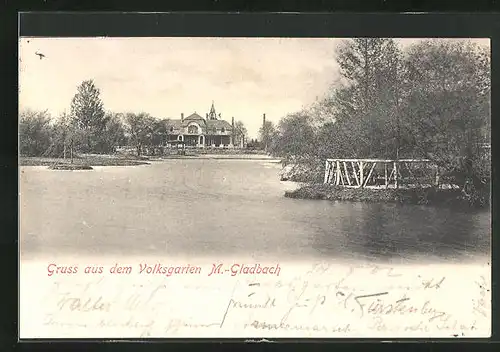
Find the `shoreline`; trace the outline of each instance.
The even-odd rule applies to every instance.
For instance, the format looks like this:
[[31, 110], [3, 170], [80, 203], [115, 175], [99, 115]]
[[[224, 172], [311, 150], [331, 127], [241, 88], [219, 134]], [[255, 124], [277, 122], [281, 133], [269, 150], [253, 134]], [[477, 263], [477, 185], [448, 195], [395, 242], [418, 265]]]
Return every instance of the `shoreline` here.
[[284, 196], [287, 198], [317, 200], [339, 201], [372, 203], [391, 203], [421, 205], [432, 206], [441, 206], [456, 207], [470, 209], [483, 209], [489, 207], [489, 202], [477, 204], [470, 204], [469, 200], [465, 199], [460, 189], [437, 189], [433, 187], [425, 188], [396, 189], [392, 188], [387, 189], [351, 188], [337, 187], [332, 185], [316, 184], [308, 184], [300, 186], [294, 190], [285, 192]]
[[72, 164], [69, 159], [45, 157], [30, 157], [20, 156], [18, 166], [46, 166], [53, 170], [89, 170], [93, 167], [100, 166], [100, 167], [119, 166], [131, 166], [150, 165], [151, 163], [169, 160], [186, 159], [190, 160], [194, 159], [211, 160], [237, 160], [260, 161], [265, 161], [275, 163], [281, 163], [281, 160], [264, 154], [234, 154], [230, 155], [216, 154], [201, 154], [199, 155], [169, 155], [158, 157], [141, 157], [143, 158], [108, 155], [92, 155], [75, 157]]
[[200, 154], [196, 155], [171, 155], [163, 156], [158, 158], [150, 159], [148, 160], [155, 161], [159, 161], [173, 159], [206, 159], [229, 160], [246, 160], [267, 161], [281, 163], [281, 159], [272, 157], [265, 154], [212, 154]]
[[45, 166], [53, 170], [83, 170], [91, 168], [95, 166], [130, 166], [147, 165], [151, 163], [145, 160], [124, 158], [102, 155], [104, 156], [86, 156], [75, 158], [73, 159], [73, 163], [71, 163], [70, 159], [37, 157], [26, 157], [20, 156], [18, 166]]

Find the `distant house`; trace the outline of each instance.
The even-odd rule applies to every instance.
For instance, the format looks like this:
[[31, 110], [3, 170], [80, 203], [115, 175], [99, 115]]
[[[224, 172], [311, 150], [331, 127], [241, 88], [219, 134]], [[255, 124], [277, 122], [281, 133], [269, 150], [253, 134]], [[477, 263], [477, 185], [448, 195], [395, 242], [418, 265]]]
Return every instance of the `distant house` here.
[[183, 141], [186, 146], [191, 147], [216, 147], [220, 148], [243, 147], [242, 142], [235, 146], [235, 140], [242, 141], [242, 138], [237, 138], [241, 132], [234, 127], [234, 116], [231, 124], [221, 118], [221, 114], [217, 114], [213, 102], [209, 113], [204, 118], [195, 112], [185, 118], [183, 113], [180, 119], [169, 119], [168, 144], [173, 145], [172, 141]]

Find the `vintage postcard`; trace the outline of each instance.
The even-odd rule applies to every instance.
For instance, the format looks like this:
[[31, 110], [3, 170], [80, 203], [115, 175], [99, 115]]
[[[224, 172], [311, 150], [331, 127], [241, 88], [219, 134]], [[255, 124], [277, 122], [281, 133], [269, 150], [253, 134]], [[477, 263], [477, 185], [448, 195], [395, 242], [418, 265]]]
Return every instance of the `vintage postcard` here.
[[62, 38], [20, 37], [19, 46], [20, 338], [291, 338], [436, 338], [491, 337], [490, 88], [490, 39], [312, 38], [111, 38]]

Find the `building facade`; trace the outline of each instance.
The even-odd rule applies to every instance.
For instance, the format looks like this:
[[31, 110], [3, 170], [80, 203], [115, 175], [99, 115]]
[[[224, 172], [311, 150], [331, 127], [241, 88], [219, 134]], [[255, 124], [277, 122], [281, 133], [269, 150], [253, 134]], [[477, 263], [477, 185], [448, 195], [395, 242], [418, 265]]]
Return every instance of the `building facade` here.
[[[204, 118], [195, 112], [185, 118], [183, 113], [180, 119], [170, 119], [168, 129], [168, 144], [172, 145], [174, 141], [177, 143], [181, 141], [188, 147], [195, 147], [202, 148], [206, 147], [229, 148], [235, 147], [239, 148], [243, 148], [243, 138], [236, 138], [240, 132], [234, 127], [234, 116], [232, 119], [232, 123], [222, 120], [220, 112], [217, 116], [213, 101], [210, 111]], [[234, 145], [235, 140], [241, 141], [238, 145]]]

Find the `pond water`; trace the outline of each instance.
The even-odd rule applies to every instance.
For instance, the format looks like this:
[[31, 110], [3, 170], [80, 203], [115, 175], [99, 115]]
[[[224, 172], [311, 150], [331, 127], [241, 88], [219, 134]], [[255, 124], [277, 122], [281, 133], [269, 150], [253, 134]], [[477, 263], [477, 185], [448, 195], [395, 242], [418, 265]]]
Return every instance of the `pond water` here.
[[20, 243], [22, 256], [39, 255], [120, 255], [203, 256], [251, 255], [256, 258], [304, 260], [325, 258], [342, 261], [419, 262], [459, 262], [484, 260], [490, 254], [491, 214], [489, 210], [469, 212], [415, 205], [371, 204], [290, 199], [283, 196], [286, 189], [294, 188], [293, 184], [279, 181], [280, 164], [257, 160], [178, 159], [163, 161], [136, 167], [97, 167], [91, 171], [55, 171], [42, 167], [20, 167]]

